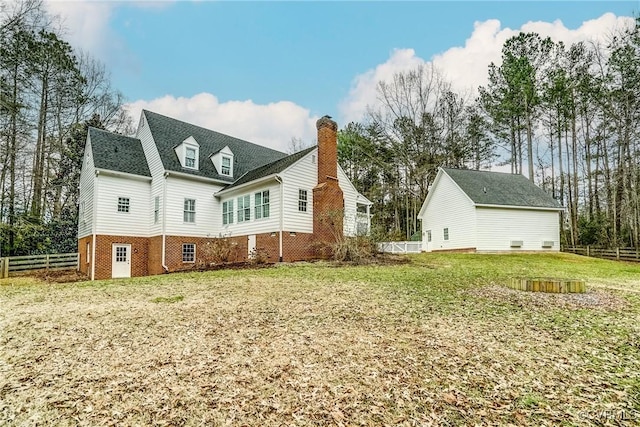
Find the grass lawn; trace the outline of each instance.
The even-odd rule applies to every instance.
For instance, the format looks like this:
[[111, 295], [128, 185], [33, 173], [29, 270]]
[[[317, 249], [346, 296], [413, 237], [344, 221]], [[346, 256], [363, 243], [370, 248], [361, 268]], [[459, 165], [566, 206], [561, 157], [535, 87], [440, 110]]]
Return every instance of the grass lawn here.
[[[325, 263], [284, 265], [266, 269], [176, 274], [135, 279], [47, 285], [30, 279], [0, 281], [0, 425], [511, 425], [640, 425], [640, 266], [568, 255], [516, 255], [422, 254], [401, 265], [340, 267]], [[530, 293], [508, 290], [500, 285], [513, 276], [576, 278], [587, 280], [588, 293], [568, 295]]]

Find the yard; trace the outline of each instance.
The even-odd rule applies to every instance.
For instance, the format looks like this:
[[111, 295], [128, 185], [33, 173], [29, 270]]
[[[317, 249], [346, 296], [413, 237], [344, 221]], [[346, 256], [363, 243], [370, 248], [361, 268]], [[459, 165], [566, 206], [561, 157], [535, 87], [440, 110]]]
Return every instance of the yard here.
[[[338, 267], [327, 263], [295, 264], [262, 269], [176, 274], [136, 279], [47, 285], [30, 279], [0, 281], [0, 425], [499, 425], [640, 425], [640, 265], [585, 258], [572, 255], [513, 255], [423, 254], [412, 257], [410, 264]], [[512, 276], [546, 276], [587, 279], [588, 293], [580, 295], [536, 294], [509, 290], [499, 285]]]

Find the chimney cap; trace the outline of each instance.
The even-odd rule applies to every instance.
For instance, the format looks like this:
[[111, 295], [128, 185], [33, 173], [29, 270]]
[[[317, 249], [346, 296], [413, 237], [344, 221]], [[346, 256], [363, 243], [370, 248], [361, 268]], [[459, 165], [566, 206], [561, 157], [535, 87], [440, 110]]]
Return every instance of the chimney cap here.
[[332, 120], [331, 116], [327, 115], [325, 115], [316, 121], [316, 126], [318, 130], [324, 127], [328, 127], [335, 131], [337, 131], [337, 124], [336, 122]]

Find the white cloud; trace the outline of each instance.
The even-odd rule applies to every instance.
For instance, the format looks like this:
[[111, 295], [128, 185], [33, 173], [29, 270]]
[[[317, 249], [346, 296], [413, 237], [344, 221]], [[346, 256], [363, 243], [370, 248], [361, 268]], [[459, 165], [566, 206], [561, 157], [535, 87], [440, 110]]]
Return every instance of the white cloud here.
[[66, 34], [66, 38], [71, 45], [85, 51], [89, 51], [103, 59], [107, 52], [109, 44], [109, 40], [113, 40], [115, 36], [109, 27], [109, 21], [116, 3], [107, 2], [75, 1], [61, 1], [47, 0], [45, 5], [49, 13], [60, 18], [62, 26]]
[[[617, 17], [611, 13], [607, 13], [596, 19], [585, 21], [578, 29], [567, 29], [559, 19], [551, 23], [538, 21], [525, 23], [519, 29], [501, 28], [500, 21], [494, 19], [475, 23], [473, 31], [463, 46], [453, 47], [442, 53], [434, 55], [431, 59], [432, 64], [444, 74], [445, 78], [452, 83], [454, 90], [460, 93], [473, 93], [479, 86], [487, 84], [487, 74], [488, 66], [491, 62], [500, 63], [502, 46], [506, 40], [520, 32], [537, 32], [543, 37], [550, 37], [555, 41], [562, 41], [567, 45], [580, 41], [598, 41], [603, 42], [617, 29], [632, 25], [634, 21], [632, 17]], [[378, 81], [390, 79], [394, 73], [412, 69], [421, 64], [427, 64], [427, 60], [416, 56], [414, 49], [398, 49], [393, 51], [387, 61], [353, 78], [350, 93], [340, 104], [341, 119], [345, 122], [362, 119], [366, 112], [368, 105], [376, 105], [376, 86]]]
[[315, 143], [316, 137], [315, 122], [318, 117], [312, 117], [309, 110], [289, 101], [280, 101], [264, 105], [256, 104], [252, 100], [220, 102], [214, 95], [207, 93], [201, 93], [189, 98], [183, 97], [177, 98], [169, 95], [149, 101], [139, 100], [126, 105], [136, 123], [141, 110], [145, 109], [207, 128], [281, 151], [287, 151], [292, 137], [300, 138], [307, 144]]
[[165, 0], [161, 1], [149, 0], [138, 0], [130, 2], [88, 0], [45, 0], [44, 4], [48, 12], [59, 19], [67, 41], [75, 48], [88, 52], [105, 63], [130, 66], [135, 62], [126, 45], [126, 41], [110, 27], [110, 21], [116, 8], [126, 6], [154, 10], [164, 9], [171, 6], [174, 2]]
[[390, 58], [385, 62], [376, 66], [376, 68], [359, 75], [354, 78], [349, 94], [346, 99], [341, 102], [339, 109], [342, 115], [342, 122], [347, 123], [351, 121], [356, 121], [363, 117], [367, 111], [367, 107], [376, 103], [376, 86], [379, 81], [386, 81], [391, 79], [393, 75], [402, 71], [413, 69], [426, 62], [424, 60], [416, 56], [414, 49], [396, 49], [391, 54]]

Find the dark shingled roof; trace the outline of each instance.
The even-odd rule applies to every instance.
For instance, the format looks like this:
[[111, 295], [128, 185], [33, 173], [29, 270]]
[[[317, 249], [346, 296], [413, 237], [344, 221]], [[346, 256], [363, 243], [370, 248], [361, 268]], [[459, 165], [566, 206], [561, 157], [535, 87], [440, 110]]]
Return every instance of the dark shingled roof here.
[[[234, 154], [233, 174], [236, 179], [246, 173], [262, 166], [283, 158], [287, 154], [207, 129], [145, 110], [144, 115], [157, 147], [165, 170], [181, 172], [194, 175], [222, 180], [231, 183], [235, 179], [224, 175], [219, 175], [210, 158], [211, 155], [228, 146]], [[173, 148], [192, 135], [199, 144], [199, 166], [198, 170], [183, 168]]]
[[443, 168], [444, 172], [454, 180], [457, 184], [472, 200], [476, 204], [549, 208], [560, 208], [559, 204], [553, 198], [522, 175], [494, 172], [470, 170]]
[[224, 190], [238, 186], [242, 184], [256, 180], [273, 174], [280, 173], [288, 167], [292, 165], [317, 147], [313, 146], [275, 161], [248, 172], [242, 176], [232, 184], [226, 187]]
[[101, 169], [109, 170], [150, 177], [151, 176], [143, 150], [141, 142], [139, 139], [129, 137], [90, 127], [89, 132], [95, 167]]

